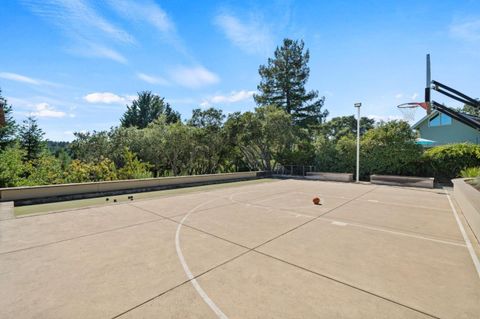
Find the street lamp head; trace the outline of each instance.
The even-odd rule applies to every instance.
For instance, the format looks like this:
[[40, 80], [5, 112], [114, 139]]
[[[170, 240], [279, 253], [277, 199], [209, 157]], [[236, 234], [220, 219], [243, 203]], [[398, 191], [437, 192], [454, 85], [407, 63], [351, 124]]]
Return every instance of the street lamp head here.
[[354, 103], [354, 107], [358, 107], [357, 108], [361, 107], [362, 103]]

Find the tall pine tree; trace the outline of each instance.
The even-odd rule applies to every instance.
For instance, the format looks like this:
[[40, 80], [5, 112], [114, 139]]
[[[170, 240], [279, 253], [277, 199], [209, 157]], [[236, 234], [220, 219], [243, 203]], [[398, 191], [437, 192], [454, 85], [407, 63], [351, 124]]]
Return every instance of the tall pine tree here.
[[167, 123], [174, 123], [180, 121], [180, 113], [173, 111], [169, 104], [162, 98], [149, 91], [138, 92], [138, 98], [133, 101], [131, 106], [127, 106], [127, 110], [124, 114], [121, 120], [121, 125], [124, 127], [134, 126], [138, 128], [145, 128], [150, 123], [157, 119], [160, 115], [165, 114]]
[[25, 160], [30, 161], [38, 158], [41, 152], [45, 146], [43, 139], [44, 134], [43, 130], [39, 127], [35, 118], [30, 115], [23, 123], [20, 127], [18, 134], [20, 145], [22, 149], [26, 151]]
[[269, 58], [267, 65], [260, 65], [259, 72], [262, 80], [258, 86], [259, 94], [254, 95], [254, 100], [259, 106], [274, 105], [283, 109], [292, 116], [295, 123], [301, 126], [306, 127], [312, 125], [321, 124], [323, 120], [328, 114], [327, 110], [321, 111], [326, 97], [318, 97], [318, 91], [313, 90], [307, 92], [305, 86], [308, 80], [310, 70], [308, 66], [309, 58], [309, 50], [304, 51], [304, 41], [296, 41], [289, 39], [284, 39], [283, 45], [275, 50], [274, 58]]
[[8, 104], [7, 100], [3, 98], [1, 92], [0, 88], [0, 99], [2, 99], [4, 104], [3, 107], [3, 115], [4, 123], [0, 123], [0, 151], [4, 149], [14, 141], [14, 137], [16, 129], [16, 124], [12, 116], [12, 107]]

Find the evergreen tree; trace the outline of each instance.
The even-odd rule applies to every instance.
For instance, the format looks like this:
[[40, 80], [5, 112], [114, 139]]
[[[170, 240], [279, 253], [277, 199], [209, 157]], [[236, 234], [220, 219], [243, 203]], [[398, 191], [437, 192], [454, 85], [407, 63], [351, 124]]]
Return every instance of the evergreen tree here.
[[257, 87], [260, 93], [253, 96], [257, 104], [261, 106], [274, 105], [281, 108], [291, 115], [294, 121], [301, 126], [305, 127], [311, 125], [320, 124], [328, 114], [327, 110], [322, 111], [325, 97], [318, 98], [318, 91], [314, 90], [307, 92], [305, 86], [308, 80], [310, 70], [308, 66], [309, 58], [309, 50], [304, 51], [304, 42], [284, 38], [283, 45], [275, 50], [274, 58], [269, 58], [267, 65], [261, 65], [259, 68], [259, 73], [261, 77], [261, 82]]
[[225, 115], [224, 115], [222, 110], [211, 107], [205, 110], [198, 108], [193, 110], [191, 119], [188, 122], [189, 125], [202, 128], [212, 128], [219, 129], [222, 125], [225, 119]]
[[480, 117], [480, 108], [477, 108], [473, 106], [466, 104], [463, 107], [458, 109], [458, 111], [471, 115], [475, 116]]
[[35, 118], [30, 115], [23, 123], [20, 128], [18, 135], [21, 148], [26, 152], [25, 156], [25, 160], [29, 161], [34, 160], [38, 158], [43, 148], [45, 143], [43, 141], [44, 132], [39, 127]]
[[169, 104], [164, 101], [165, 100], [149, 91], [138, 92], [138, 98], [133, 101], [131, 106], [127, 106], [127, 110], [124, 114], [121, 120], [121, 125], [124, 127], [129, 127], [134, 126], [138, 128], [145, 128], [150, 123], [157, 119], [162, 114], [166, 116], [167, 123], [174, 123], [180, 121], [180, 114], [172, 109]]
[[16, 124], [13, 118], [12, 113], [12, 107], [8, 104], [7, 100], [3, 98], [1, 92], [0, 88], [0, 99], [2, 99], [4, 104], [3, 109], [3, 114], [0, 114], [0, 151], [3, 150], [14, 141], [14, 137], [16, 129]]

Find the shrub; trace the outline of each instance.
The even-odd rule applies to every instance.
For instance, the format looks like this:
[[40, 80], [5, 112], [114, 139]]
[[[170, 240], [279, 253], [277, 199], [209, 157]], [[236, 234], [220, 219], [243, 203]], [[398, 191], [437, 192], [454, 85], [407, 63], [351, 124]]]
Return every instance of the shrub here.
[[47, 151], [45, 149], [36, 159], [26, 162], [25, 165], [27, 169], [28, 178], [20, 184], [23, 186], [46, 185], [51, 184], [59, 184], [63, 182], [63, 176], [61, 164], [61, 161]]
[[434, 177], [442, 179], [450, 179], [459, 177], [462, 170], [468, 167], [475, 167], [480, 166], [480, 145], [478, 145], [467, 143], [461, 143], [457, 144], [450, 144], [434, 147], [424, 152], [424, 159], [428, 165], [431, 173]]
[[27, 168], [23, 161], [23, 157], [25, 156], [26, 152], [21, 149], [16, 143], [12, 147], [8, 147], [4, 150], [0, 152], [0, 187], [11, 187], [21, 185], [25, 181], [24, 177], [26, 174]]
[[415, 143], [416, 134], [405, 121], [391, 121], [384, 123], [380, 123], [379, 126], [366, 132], [361, 142], [361, 154], [362, 158], [360, 167], [361, 171], [361, 177], [365, 178], [366, 175], [377, 174], [383, 174], [404, 175], [408, 176], [417, 175], [417, 168], [422, 155], [422, 147]]
[[460, 176], [464, 178], [467, 178], [480, 177], [480, 167], [470, 167], [464, 169], [460, 172]]
[[124, 166], [118, 170], [118, 179], [135, 179], [148, 178], [152, 177], [152, 173], [149, 171], [150, 165], [146, 163], [141, 162], [137, 157], [135, 153], [131, 152], [128, 148], [125, 147], [123, 156]]
[[89, 163], [78, 160], [73, 160], [69, 165], [66, 174], [65, 181], [71, 183], [90, 182], [116, 180], [117, 176], [116, 169], [114, 163], [110, 159], [101, 157], [99, 163], [89, 162]]

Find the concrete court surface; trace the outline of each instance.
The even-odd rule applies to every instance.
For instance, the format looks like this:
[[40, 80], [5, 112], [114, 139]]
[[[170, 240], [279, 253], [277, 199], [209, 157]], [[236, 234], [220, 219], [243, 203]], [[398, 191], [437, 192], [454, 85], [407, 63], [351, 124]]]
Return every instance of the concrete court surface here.
[[[0, 318], [480, 318], [480, 278], [474, 260], [478, 254], [478, 243], [473, 240], [473, 249], [468, 249], [445, 191], [370, 185], [296, 180], [279, 180], [266, 183], [246, 184], [178, 195], [67, 211], [0, 221]], [[320, 196], [323, 205], [312, 205], [313, 196]], [[468, 227], [464, 226], [467, 238], [471, 237]]]

